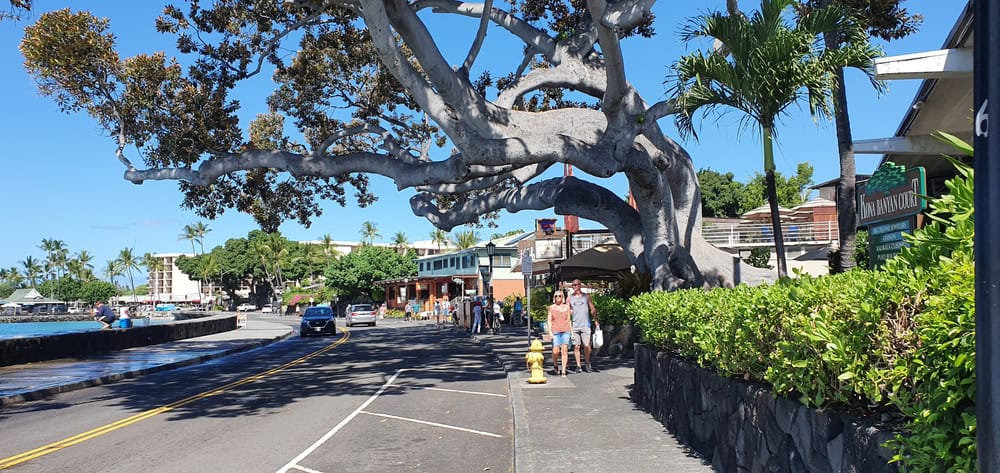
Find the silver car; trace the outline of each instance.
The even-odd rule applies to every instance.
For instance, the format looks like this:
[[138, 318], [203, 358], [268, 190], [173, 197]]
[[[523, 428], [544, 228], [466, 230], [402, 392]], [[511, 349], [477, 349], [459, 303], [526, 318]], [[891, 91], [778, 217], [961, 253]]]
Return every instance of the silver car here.
[[372, 304], [352, 304], [347, 307], [346, 316], [346, 324], [349, 328], [358, 323], [368, 324], [372, 326], [376, 326], [376, 321], [377, 313]]

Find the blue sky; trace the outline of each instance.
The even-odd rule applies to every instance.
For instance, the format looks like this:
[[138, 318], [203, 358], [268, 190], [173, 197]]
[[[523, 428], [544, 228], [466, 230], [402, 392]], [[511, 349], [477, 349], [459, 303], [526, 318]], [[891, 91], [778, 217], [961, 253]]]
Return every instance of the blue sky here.
[[[3, 164], [2, 208], [5, 217], [0, 250], [0, 267], [19, 266], [26, 257], [45, 258], [39, 246], [43, 237], [64, 240], [72, 254], [85, 249], [95, 256], [95, 267], [100, 269], [125, 246], [137, 252], [190, 252], [190, 243], [178, 238], [183, 226], [201, 220], [194, 212], [180, 209], [181, 198], [175, 182], [151, 182], [138, 186], [121, 179], [124, 169], [114, 156], [114, 144], [86, 114], [62, 114], [51, 100], [40, 96], [32, 79], [24, 71], [18, 45], [28, 22], [0, 22], [0, 154]], [[307, 229], [293, 222], [282, 225], [281, 233], [294, 240], [317, 239], [327, 233], [339, 240], [358, 240], [362, 221], [375, 221], [386, 242], [397, 232], [404, 232], [410, 241], [427, 240], [433, 226], [409, 212], [409, 192], [399, 193], [389, 180], [374, 175], [371, 186], [381, 199], [365, 210], [350, 202], [346, 208], [327, 201], [324, 214]], [[629, 78], [651, 104], [664, 98], [664, 81], [669, 65], [688, 50], [677, 40], [677, 29], [685, 19], [710, 9], [724, 8], [725, 0], [679, 2], [664, 0], [655, 5], [657, 37], [628, 39], [624, 46]], [[691, 154], [697, 167], [733, 173], [743, 182], [760, 169], [762, 160], [758, 136], [750, 130], [738, 132], [738, 114], [731, 114], [721, 120], [702, 122], [699, 141], [680, 141]], [[816, 168], [814, 179], [819, 182], [839, 176], [835, 130], [831, 122], [814, 122], [805, 111], [795, 111], [779, 125], [775, 160], [780, 173], [791, 174], [798, 162], [808, 161]], [[157, 34], [152, 25], [162, 6], [161, 2], [60, 2], [36, 0], [36, 15], [60, 8], [86, 9], [111, 20], [122, 57], [162, 50], [172, 55], [171, 39]], [[912, 99], [919, 81], [890, 82], [888, 92], [879, 97], [860, 73], [848, 72], [848, 98], [855, 140], [892, 136]], [[962, 0], [907, 0], [905, 7], [926, 17], [918, 34], [884, 45], [888, 55], [939, 49], [965, 4]], [[516, 67], [520, 49], [494, 26], [476, 66], [506, 73]], [[251, 217], [231, 211], [209, 224], [205, 245], [207, 249], [257, 228]], [[476, 28], [475, 20], [462, 20], [462, 24], [435, 31], [447, 59], [460, 64], [471, 40], [468, 33]], [[238, 90], [244, 123], [262, 110], [270, 78], [263, 77]], [[484, 238], [496, 231], [532, 228], [534, 219], [553, 216], [548, 212], [531, 212], [502, 215], [499, 229], [478, 229]], [[858, 172], [871, 172], [881, 157], [873, 155], [858, 155]], [[626, 192], [624, 180], [612, 178], [605, 185], [620, 195]], [[670, 120], [662, 120], [661, 125], [678, 140]], [[141, 162], [134, 149], [127, 151], [134, 162]], [[745, 10], [759, 5], [745, 0], [741, 5]], [[583, 221], [584, 228], [597, 228], [597, 223]]]

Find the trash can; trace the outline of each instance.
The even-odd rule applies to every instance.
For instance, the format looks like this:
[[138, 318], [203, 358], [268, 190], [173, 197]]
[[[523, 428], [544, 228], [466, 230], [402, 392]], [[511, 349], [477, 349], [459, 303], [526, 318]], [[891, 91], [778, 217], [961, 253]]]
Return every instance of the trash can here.
[[129, 328], [133, 327], [132, 320], [128, 318], [122, 318], [120, 319], [119, 320], [119, 327], [122, 328]]

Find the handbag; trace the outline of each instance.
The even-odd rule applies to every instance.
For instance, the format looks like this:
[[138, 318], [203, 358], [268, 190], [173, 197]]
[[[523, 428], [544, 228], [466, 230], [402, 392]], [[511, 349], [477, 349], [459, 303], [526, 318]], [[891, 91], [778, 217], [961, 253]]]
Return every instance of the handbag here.
[[597, 349], [601, 348], [604, 344], [604, 338], [602, 329], [598, 326], [594, 331], [592, 337], [593, 338], [592, 343], [593, 348]]

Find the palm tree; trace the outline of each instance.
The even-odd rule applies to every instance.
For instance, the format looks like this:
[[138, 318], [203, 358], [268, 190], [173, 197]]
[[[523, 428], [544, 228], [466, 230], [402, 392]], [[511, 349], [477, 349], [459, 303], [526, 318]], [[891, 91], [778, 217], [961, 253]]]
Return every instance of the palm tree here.
[[198, 254], [195, 247], [195, 243], [197, 242], [204, 253], [203, 242], [204, 237], [210, 230], [204, 223], [199, 221], [192, 225], [185, 225], [181, 234], [179, 235], [178, 240], [187, 240], [190, 242], [192, 249], [192, 253], [196, 255]]
[[332, 236], [328, 233], [323, 236], [321, 240], [322, 250], [324, 255], [327, 259], [334, 258], [339, 256], [339, 252], [336, 248]]
[[13, 288], [17, 289], [23, 284], [24, 278], [15, 265], [6, 270], [6, 275], [4, 279], [11, 284]]
[[162, 259], [147, 252], [142, 256], [142, 264], [147, 270], [148, 275], [147, 277], [150, 288], [153, 294], [153, 303], [155, 304], [158, 298], [158, 282], [154, 277], [156, 273], [165, 270], [165, 265]]
[[206, 234], [211, 231], [207, 225], [200, 221], [198, 221], [193, 226], [192, 230], [196, 237], [202, 254], [205, 254], [204, 247], [204, 239]]
[[481, 240], [479, 234], [473, 230], [458, 231], [454, 236], [453, 244], [460, 249], [466, 249], [475, 247]]
[[74, 265], [78, 271], [77, 277], [82, 280], [87, 281], [93, 279], [93, 273], [94, 267], [92, 263], [94, 257], [85, 250], [81, 250], [72, 261], [77, 261]]
[[[834, 116], [838, 145], [840, 169], [840, 177], [837, 188], [837, 206], [839, 238], [839, 271], [845, 271], [855, 267], [854, 255], [855, 251], [857, 214], [856, 201], [856, 170], [853, 146], [853, 140], [847, 102], [843, 68], [836, 71], [836, 91], [833, 96]], [[812, 8], [824, 6], [833, 3], [854, 7], [855, 18], [866, 30], [869, 35], [889, 41], [907, 36], [915, 32], [922, 19], [920, 15], [910, 15], [900, 7], [901, 0], [886, 2], [877, 5], [873, 2], [866, 5], [848, 0], [811, 0], [804, 3], [800, 13], [808, 15]], [[824, 45], [829, 50], [840, 49], [841, 44], [854, 41], [849, 32], [842, 34], [838, 33], [824, 34]], [[883, 82], [875, 82], [876, 91], [884, 92]]]
[[276, 288], [281, 287], [284, 283], [281, 272], [283, 264], [289, 253], [286, 243], [288, 241], [278, 233], [272, 233], [264, 236], [261, 240], [256, 242], [253, 247], [253, 251], [259, 259], [265, 272], [265, 276], [272, 288], [272, 292], [276, 294]]
[[[214, 286], [213, 281], [220, 276], [222, 270], [220, 262], [214, 253], [208, 253], [201, 256], [199, 260], [199, 275], [203, 281], [209, 281], [209, 296], [214, 298]], [[214, 300], [210, 303], [214, 304]]]
[[103, 271], [105, 276], [115, 287], [116, 291], [116, 296], [118, 293], [118, 286], [115, 279], [117, 276], [122, 275], [119, 259], [113, 259], [107, 261], [106, 265]]
[[440, 253], [443, 245], [448, 245], [448, 234], [444, 231], [440, 229], [434, 229], [430, 234], [430, 238], [432, 243], [436, 244]]
[[26, 259], [20, 262], [22, 266], [24, 275], [29, 280], [31, 288], [36, 288], [36, 281], [41, 276], [43, 269], [39, 262], [29, 255]]
[[393, 244], [397, 251], [401, 254], [405, 254], [409, 244], [408, 238], [406, 236], [404, 232], [398, 232], [394, 234], [393, 240]]
[[375, 240], [382, 237], [375, 223], [370, 221], [364, 221], [360, 233], [362, 236], [362, 243], [373, 244]]
[[135, 257], [132, 248], [126, 247], [120, 251], [118, 258], [119, 268], [128, 276], [132, 295], [135, 298], [135, 287], [134, 282], [133, 269], [136, 270], [140, 269], [140, 261]]
[[686, 41], [708, 38], [714, 39], [724, 47], [707, 54], [697, 51], [680, 59], [674, 66], [675, 82], [672, 93], [679, 112], [675, 117], [678, 128], [685, 135], [696, 135], [693, 124], [694, 113], [724, 105], [744, 113], [740, 126], [756, 125], [762, 136], [766, 195], [770, 208], [780, 278], [788, 275], [780, 222], [774, 172], [773, 145], [776, 121], [793, 105], [806, 98], [813, 116], [829, 117], [837, 69], [849, 67], [857, 68], [871, 75], [871, 58], [879, 53], [865, 40], [846, 45], [835, 53], [824, 52], [819, 46], [818, 36], [825, 33], [851, 31], [852, 21], [846, 11], [834, 5], [816, 10], [793, 25], [788, 23], [787, 10], [796, 4], [795, 0], [763, 0], [760, 11], [747, 16], [740, 14], [728, 16], [717, 12], [704, 15], [682, 28], [681, 37]]

